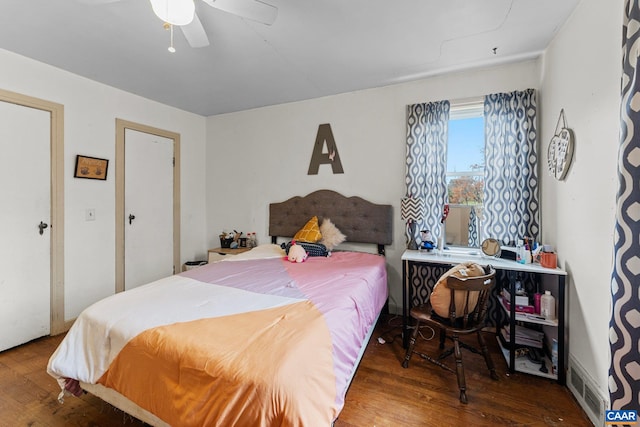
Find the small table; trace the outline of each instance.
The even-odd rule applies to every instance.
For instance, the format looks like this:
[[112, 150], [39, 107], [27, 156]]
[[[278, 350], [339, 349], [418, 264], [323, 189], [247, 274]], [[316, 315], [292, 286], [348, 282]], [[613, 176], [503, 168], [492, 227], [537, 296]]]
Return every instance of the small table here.
[[208, 249], [208, 261], [209, 263], [217, 261], [227, 255], [237, 255], [244, 252], [251, 250], [252, 249], [248, 247], [232, 248], [225, 248], [217, 247], [219, 248]]

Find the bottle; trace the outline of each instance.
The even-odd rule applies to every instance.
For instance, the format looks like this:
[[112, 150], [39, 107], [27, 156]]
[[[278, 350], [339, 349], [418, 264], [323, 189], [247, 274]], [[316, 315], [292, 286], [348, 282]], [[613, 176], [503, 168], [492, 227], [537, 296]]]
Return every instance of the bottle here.
[[524, 295], [524, 290], [522, 284], [521, 278], [519, 274], [518, 274], [515, 281], [514, 290], [516, 295]]
[[534, 313], [536, 314], [540, 314], [541, 308], [541, 294], [539, 293], [535, 293], [534, 296]]
[[523, 264], [525, 263], [523, 241], [520, 239], [518, 239], [516, 245], [516, 261]]
[[554, 338], [552, 341], [551, 359], [552, 365], [552, 373], [556, 375], [558, 374], [558, 341]]
[[555, 319], [555, 299], [548, 290], [541, 296], [541, 307], [540, 314], [547, 319], [551, 320]]

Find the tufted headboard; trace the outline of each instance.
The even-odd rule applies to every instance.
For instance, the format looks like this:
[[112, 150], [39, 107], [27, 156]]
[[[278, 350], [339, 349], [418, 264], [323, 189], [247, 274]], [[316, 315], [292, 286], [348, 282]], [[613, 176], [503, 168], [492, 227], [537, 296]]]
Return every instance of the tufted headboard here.
[[347, 235], [347, 242], [368, 243], [378, 244], [378, 253], [384, 254], [384, 245], [392, 244], [392, 206], [371, 203], [359, 197], [347, 197], [331, 190], [318, 190], [303, 197], [297, 196], [280, 203], [270, 203], [269, 208], [269, 234], [275, 244], [276, 237], [292, 237], [314, 215], [320, 219], [329, 218], [343, 234]]

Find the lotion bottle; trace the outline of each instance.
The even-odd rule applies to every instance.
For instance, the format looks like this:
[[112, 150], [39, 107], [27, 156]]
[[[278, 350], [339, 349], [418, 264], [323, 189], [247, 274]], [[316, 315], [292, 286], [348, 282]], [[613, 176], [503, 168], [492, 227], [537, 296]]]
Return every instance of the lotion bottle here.
[[516, 261], [519, 263], [523, 264], [525, 263], [524, 252], [523, 241], [519, 239], [518, 238], [516, 245]]
[[540, 314], [547, 319], [551, 320], [555, 319], [555, 299], [548, 290], [541, 296], [541, 303]]

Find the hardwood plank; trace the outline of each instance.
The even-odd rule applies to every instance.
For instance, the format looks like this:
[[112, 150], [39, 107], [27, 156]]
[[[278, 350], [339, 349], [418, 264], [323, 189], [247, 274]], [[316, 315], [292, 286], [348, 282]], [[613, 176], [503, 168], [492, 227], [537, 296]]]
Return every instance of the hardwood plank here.
[[[491, 380], [482, 357], [463, 350], [463, 357], [467, 382], [469, 404], [459, 403], [456, 376], [414, 354], [408, 369], [400, 367], [405, 352], [401, 345], [399, 318], [386, 316], [378, 325], [348, 392], [344, 409], [335, 423], [335, 427], [386, 426], [493, 426], [500, 425], [523, 426], [590, 426], [591, 423], [566, 387], [561, 386], [550, 380], [519, 373], [510, 375], [495, 340], [488, 333], [487, 340], [500, 380]], [[109, 426], [114, 425], [141, 426], [145, 424], [110, 406], [94, 396], [87, 394], [79, 398], [67, 397], [62, 405], [57, 400], [59, 388], [55, 380], [46, 374], [46, 363], [63, 336], [43, 338], [0, 353], [0, 427], [31, 426]], [[437, 355], [437, 342], [419, 339], [416, 349], [432, 355]], [[380, 344], [377, 337], [383, 337], [387, 343]], [[426, 330], [422, 333], [428, 338], [430, 334]], [[453, 366], [452, 358], [446, 362]]]

